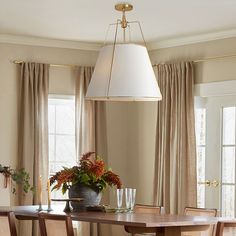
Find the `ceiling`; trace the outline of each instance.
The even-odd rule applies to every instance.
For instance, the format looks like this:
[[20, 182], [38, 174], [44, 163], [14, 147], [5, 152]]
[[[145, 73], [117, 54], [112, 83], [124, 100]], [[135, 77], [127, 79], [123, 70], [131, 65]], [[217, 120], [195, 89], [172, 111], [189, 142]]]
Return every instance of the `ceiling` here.
[[[0, 34], [30, 36], [53, 39], [93, 42], [103, 42], [108, 25], [120, 17], [120, 14], [114, 10], [114, 5], [119, 1], [111, 0], [15, 0], [1, 0], [0, 15]], [[128, 20], [139, 20], [142, 26], [146, 41], [150, 42], [181, 37], [185, 37], [236, 29], [236, 0], [133, 0], [128, 2], [134, 4], [134, 10], [127, 15]], [[134, 28], [133, 33], [135, 38], [140, 37], [136, 28]]]

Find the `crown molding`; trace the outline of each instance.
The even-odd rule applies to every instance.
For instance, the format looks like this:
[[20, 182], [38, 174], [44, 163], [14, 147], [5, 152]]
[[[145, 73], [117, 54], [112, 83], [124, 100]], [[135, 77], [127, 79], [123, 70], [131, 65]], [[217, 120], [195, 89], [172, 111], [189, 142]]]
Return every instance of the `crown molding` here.
[[[95, 43], [65, 40], [49, 39], [45, 38], [26, 36], [12, 35], [4, 34], [0, 34], [0, 43], [16, 44], [21, 45], [38, 46], [49, 47], [62, 48], [71, 49], [86, 50], [95, 51], [99, 51], [102, 45], [101, 43]], [[236, 29], [231, 29], [233, 30], [228, 30], [209, 33], [203, 34], [198, 34], [189, 36], [179, 37], [169, 39], [150, 42], [147, 43], [147, 50], [151, 51], [159, 49], [174, 47], [205, 42], [229, 38], [236, 37]]]
[[150, 42], [147, 44], [147, 47], [149, 51], [160, 49], [173, 47], [186, 45], [199, 43], [217, 40], [229, 38], [236, 37], [236, 29], [230, 29], [232, 30], [228, 30], [215, 32], [203, 34], [198, 34], [189, 36], [179, 37], [171, 39], [162, 40], [158, 41]]
[[77, 41], [63, 40], [50, 39], [37, 37], [26, 36], [12, 35], [4, 34], [0, 34], [0, 43], [15, 44], [21, 45], [36, 46], [51, 47], [60, 48], [73, 49], [84, 50], [99, 51], [101, 47], [101, 44], [97, 43], [81, 42]]

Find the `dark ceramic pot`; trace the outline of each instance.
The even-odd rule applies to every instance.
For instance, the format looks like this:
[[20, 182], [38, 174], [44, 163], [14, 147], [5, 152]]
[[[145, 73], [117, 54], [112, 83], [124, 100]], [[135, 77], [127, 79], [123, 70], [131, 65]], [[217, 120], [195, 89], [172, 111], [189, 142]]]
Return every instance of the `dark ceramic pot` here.
[[99, 205], [102, 197], [102, 193], [100, 192], [98, 192], [91, 188], [85, 185], [79, 184], [74, 184], [76, 185], [72, 185], [69, 189], [69, 198], [83, 198], [84, 200], [80, 202], [71, 202], [71, 205], [73, 209], [73, 211], [85, 211], [87, 206], [95, 205]]

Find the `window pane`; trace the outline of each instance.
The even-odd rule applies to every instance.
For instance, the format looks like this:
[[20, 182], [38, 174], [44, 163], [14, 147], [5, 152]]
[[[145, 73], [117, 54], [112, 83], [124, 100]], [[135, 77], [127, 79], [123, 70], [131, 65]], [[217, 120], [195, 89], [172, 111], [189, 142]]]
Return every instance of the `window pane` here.
[[204, 208], [205, 206], [205, 185], [203, 184], [198, 184], [197, 189], [197, 206], [201, 208]]
[[235, 190], [235, 186], [231, 186], [223, 185], [222, 188], [222, 216], [225, 217], [234, 217], [235, 202], [234, 199]]
[[49, 135], [49, 161], [56, 161], [54, 160], [55, 158], [55, 141], [54, 137], [56, 136], [53, 135]]
[[49, 174], [50, 176], [54, 174], [55, 174], [56, 170], [55, 172], [55, 166], [54, 162], [49, 162]]
[[235, 144], [235, 107], [225, 107], [227, 108], [223, 108], [223, 144], [226, 145]]
[[74, 134], [75, 132], [75, 112], [74, 105], [57, 105], [56, 108], [56, 132], [59, 134]]
[[205, 181], [205, 147], [197, 147], [197, 176], [198, 182], [202, 182]]
[[225, 183], [234, 183], [235, 181], [235, 147], [223, 147], [222, 165], [222, 182]]
[[71, 162], [75, 161], [75, 136], [65, 135], [57, 135], [56, 138], [56, 158], [58, 162], [65, 162], [66, 159], [66, 162]]
[[49, 103], [48, 110], [48, 132], [51, 133], [55, 133], [55, 105], [50, 105]]
[[196, 137], [197, 145], [205, 145], [206, 137], [206, 109], [204, 108], [199, 108], [195, 110], [195, 121]]
[[[198, 183], [206, 181], [205, 180], [205, 154], [206, 134], [206, 109], [204, 108], [198, 108], [196, 109], [195, 110], [195, 127], [196, 133], [197, 153], [197, 179]], [[197, 203], [198, 207], [205, 207], [205, 185], [203, 184], [198, 184], [197, 189]]]
[[59, 162], [55, 163], [55, 170], [56, 172], [61, 170], [63, 166], [64, 167], [73, 167], [75, 164], [75, 162]]
[[[198, 182], [204, 182], [205, 180], [205, 147], [197, 147], [197, 178]], [[197, 203], [198, 207], [205, 207], [205, 185], [203, 184], [198, 184], [197, 193]]]

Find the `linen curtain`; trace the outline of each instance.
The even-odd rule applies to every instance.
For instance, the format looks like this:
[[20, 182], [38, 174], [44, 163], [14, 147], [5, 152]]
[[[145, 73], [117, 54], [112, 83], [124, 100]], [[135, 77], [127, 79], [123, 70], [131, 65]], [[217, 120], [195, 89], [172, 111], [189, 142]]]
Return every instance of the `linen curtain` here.
[[164, 206], [167, 213], [175, 214], [182, 213], [186, 206], [190, 206], [195, 207], [197, 199], [196, 159], [196, 145], [195, 134], [194, 111], [194, 96], [193, 92], [194, 80], [194, 70], [192, 62], [182, 62], [175, 64], [170, 64], [158, 65], [156, 72], [158, 81], [163, 99], [158, 103], [157, 114], [156, 137], [155, 177], [154, 178], [154, 204]]
[[[30, 193], [26, 194], [23, 193], [22, 189], [19, 189], [18, 198], [20, 205], [27, 205], [38, 204], [38, 195], [37, 193], [38, 179], [40, 175], [42, 176], [43, 204], [46, 199], [46, 186], [48, 174], [48, 98], [49, 76], [49, 64], [29, 63], [25, 62], [25, 63], [20, 64], [20, 80], [19, 84], [20, 86], [20, 100], [19, 109], [20, 115], [19, 120], [18, 149], [18, 166], [21, 168], [25, 168], [30, 175], [31, 183], [35, 187], [36, 191], [34, 195]], [[25, 223], [20, 224], [20, 235], [25, 236], [32, 235], [33, 231], [35, 236], [37, 232], [35, 225], [32, 226], [28, 221]]]
[[[106, 111], [104, 102], [98, 102], [86, 100], [85, 99], [86, 92], [93, 73], [93, 67], [79, 67], [76, 72], [75, 100], [76, 104], [76, 152], [77, 160], [79, 160], [82, 154], [89, 151], [94, 151], [102, 157], [107, 164], [107, 148], [106, 125]], [[87, 223], [81, 223], [81, 235], [89, 235], [90, 231], [91, 234], [96, 233], [97, 229], [96, 225], [91, 225]], [[108, 228], [105, 228], [101, 226], [99, 230], [103, 232], [102, 235], [106, 234], [105, 231], [107, 232]], [[103, 199], [107, 203], [109, 199], [107, 194], [103, 195]]]

